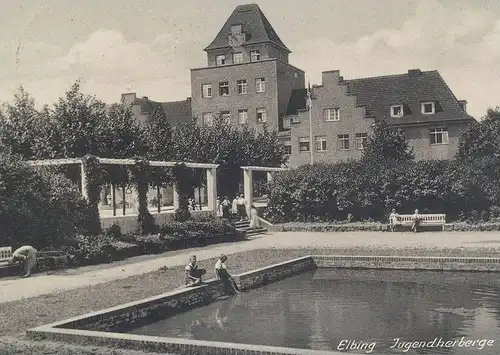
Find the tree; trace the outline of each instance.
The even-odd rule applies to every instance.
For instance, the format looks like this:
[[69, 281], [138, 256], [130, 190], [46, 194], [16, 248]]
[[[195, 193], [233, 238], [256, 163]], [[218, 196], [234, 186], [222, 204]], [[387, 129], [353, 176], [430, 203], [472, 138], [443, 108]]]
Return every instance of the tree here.
[[47, 123], [46, 108], [41, 112], [37, 111], [35, 104], [35, 100], [25, 91], [23, 87], [20, 87], [18, 92], [14, 96], [13, 102], [4, 104], [3, 113], [0, 113], [0, 140], [7, 146], [11, 148], [13, 154], [17, 154], [27, 159], [31, 159], [43, 156], [43, 152], [47, 149]]
[[489, 109], [481, 121], [473, 121], [466, 130], [461, 134], [459, 142], [459, 150], [457, 156], [460, 159], [472, 159], [491, 155], [500, 154], [500, 106], [495, 109]]
[[400, 161], [405, 161], [414, 159], [413, 149], [409, 145], [406, 139], [403, 131], [395, 127], [384, 121], [376, 123], [373, 127], [373, 135], [368, 137], [367, 142], [363, 151], [363, 159], [366, 161], [377, 162]]

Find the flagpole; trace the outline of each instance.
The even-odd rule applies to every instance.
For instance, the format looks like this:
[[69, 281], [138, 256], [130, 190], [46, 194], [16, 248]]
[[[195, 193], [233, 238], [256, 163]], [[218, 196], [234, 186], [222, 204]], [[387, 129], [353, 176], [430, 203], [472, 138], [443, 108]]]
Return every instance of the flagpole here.
[[307, 99], [309, 115], [309, 140], [310, 160], [310, 165], [314, 165], [314, 156], [313, 151], [314, 147], [313, 142], [312, 119], [312, 104], [311, 91], [310, 84], [308, 81], [307, 95]]

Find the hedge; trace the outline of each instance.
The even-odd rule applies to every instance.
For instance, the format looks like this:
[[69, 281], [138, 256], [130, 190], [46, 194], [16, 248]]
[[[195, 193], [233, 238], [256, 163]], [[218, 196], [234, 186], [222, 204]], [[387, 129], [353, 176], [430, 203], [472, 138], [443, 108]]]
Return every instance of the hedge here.
[[[183, 223], [175, 222], [160, 226], [158, 234], [142, 235], [135, 234], [125, 235], [121, 234], [118, 226], [114, 225], [98, 236], [89, 236], [79, 235], [69, 241], [63, 246], [47, 248], [61, 252], [68, 259], [65, 266], [81, 266], [112, 262], [139, 255], [161, 253], [171, 250], [175, 250], [206, 245], [210, 243], [216, 243], [237, 241], [245, 238], [245, 234], [237, 230], [233, 225], [221, 220], [191, 220]], [[45, 260], [49, 264], [59, 259], [55, 257]], [[51, 267], [42, 266], [44, 270]]]
[[306, 165], [292, 170], [278, 173], [270, 184], [269, 201], [265, 217], [275, 223], [296, 222], [326, 222], [350, 219], [355, 221], [366, 220], [385, 221], [390, 210], [394, 208], [400, 213], [412, 213], [417, 208], [423, 213], [446, 213], [449, 221], [459, 220], [484, 221], [498, 217], [500, 213], [500, 188], [497, 183], [498, 170], [491, 161], [477, 159], [473, 161], [407, 161], [396, 164], [375, 164], [365, 161], [353, 161], [331, 164]]

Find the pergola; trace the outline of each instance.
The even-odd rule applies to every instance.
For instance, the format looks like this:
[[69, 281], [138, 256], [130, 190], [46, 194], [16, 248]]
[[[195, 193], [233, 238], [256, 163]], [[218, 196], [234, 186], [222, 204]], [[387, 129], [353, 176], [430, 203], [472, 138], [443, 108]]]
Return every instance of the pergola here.
[[288, 168], [269, 167], [255, 166], [244, 166], [240, 168], [243, 170], [244, 178], [244, 196], [247, 203], [247, 215], [250, 216], [250, 207], [253, 201], [253, 171], [260, 171], [267, 172], [267, 182], [272, 181], [272, 173], [277, 172], [291, 170]]
[[[196, 169], [205, 169], [207, 174], [207, 189], [208, 209], [212, 211], [217, 211], [217, 170], [218, 164], [193, 163], [185, 162], [157, 161], [148, 161], [149, 166], [156, 167], [173, 167], [179, 164], [184, 164], [186, 167]], [[65, 159], [36, 160], [26, 162], [30, 166], [43, 166], [66, 165], [70, 165], [79, 164], [81, 168], [81, 191], [84, 198], [88, 199], [88, 195], [86, 179], [85, 165], [82, 158], [69, 158]], [[135, 165], [137, 160], [131, 159], [125, 159], [103, 158], [96, 157], [100, 164], [117, 165]], [[178, 209], [178, 197], [176, 189], [174, 187], [174, 209]]]

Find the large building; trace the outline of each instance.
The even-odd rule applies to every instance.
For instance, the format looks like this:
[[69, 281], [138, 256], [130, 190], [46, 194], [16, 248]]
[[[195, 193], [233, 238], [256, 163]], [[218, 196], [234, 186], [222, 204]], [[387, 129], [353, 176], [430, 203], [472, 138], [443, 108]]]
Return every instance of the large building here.
[[204, 49], [207, 57], [207, 67], [191, 69], [191, 97], [185, 101], [165, 103], [152, 102], [146, 97], [138, 98], [133, 94], [123, 94], [122, 101], [131, 103], [137, 117], [142, 120], [156, 107], [162, 107], [167, 117], [174, 124], [180, 121], [195, 118], [200, 124], [211, 125], [217, 116], [236, 126], [248, 124], [260, 129], [265, 124], [272, 130], [278, 130], [290, 156], [289, 167], [310, 163], [312, 154], [314, 162], [331, 162], [360, 157], [365, 143], [374, 123], [383, 120], [402, 128], [418, 159], [444, 159], [453, 157], [457, 150], [459, 133], [473, 120], [466, 112], [466, 102], [458, 100], [438, 72], [413, 69], [404, 74], [347, 80], [343, 78], [337, 70], [322, 72], [322, 85], [314, 85], [309, 92], [311, 99], [309, 108], [303, 71], [289, 64], [290, 51], [276, 33], [257, 4], [237, 6], [213, 41]]

